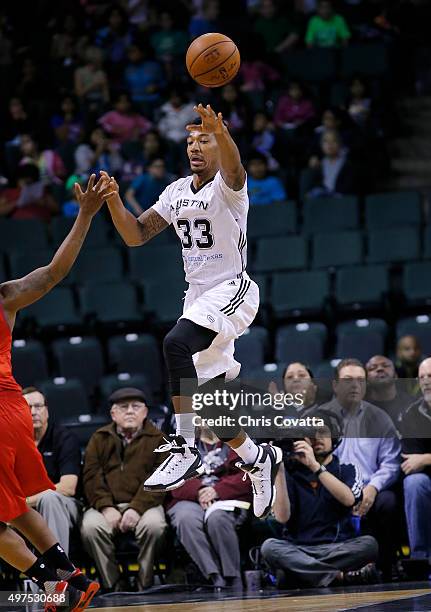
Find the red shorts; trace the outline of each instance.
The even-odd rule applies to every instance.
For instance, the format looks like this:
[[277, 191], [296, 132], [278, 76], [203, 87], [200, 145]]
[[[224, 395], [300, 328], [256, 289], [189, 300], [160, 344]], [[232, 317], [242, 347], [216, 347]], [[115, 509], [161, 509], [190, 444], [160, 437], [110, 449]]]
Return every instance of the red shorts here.
[[42, 457], [35, 444], [33, 436], [33, 425], [29, 406], [19, 391], [0, 391], [0, 522], [9, 522], [28, 511], [26, 498], [48, 489], [56, 489], [47, 474]]

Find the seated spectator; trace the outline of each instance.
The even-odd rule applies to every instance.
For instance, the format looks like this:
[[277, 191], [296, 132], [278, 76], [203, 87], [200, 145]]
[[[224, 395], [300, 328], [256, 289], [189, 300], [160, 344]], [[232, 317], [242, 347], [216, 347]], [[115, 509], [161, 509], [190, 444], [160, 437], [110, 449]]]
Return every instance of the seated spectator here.
[[363, 128], [366, 125], [369, 119], [371, 111], [371, 98], [367, 94], [365, 83], [362, 79], [356, 77], [351, 82], [349, 90], [349, 98], [347, 102], [347, 110], [353, 121]]
[[303, 88], [299, 82], [292, 81], [288, 88], [287, 93], [281, 95], [277, 103], [274, 115], [274, 121], [277, 126], [286, 129], [294, 129], [308, 121], [315, 116], [315, 110], [312, 102], [304, 96], [304, 92]]
[[165, 163], [162, 158], [154, 158], [148, 165], [146, 170], [142, 175], [135, 178], [126, 192], [125, 197], [132, 210], [136, 216], [140, 215], [157, 201], [159, 196], [168, 184], [172, 181], [172, 177], [167, 173]]
[[323, 155], [322, 160], [316, 156], [312, 156], [309, 161], [309, 167], [302, 172], [301, 179], [301, 193], [302, 197], [321, 197], [334, 196], [355, 193], [357, 189], [355, 172], [354, 168], [343, 149], [340, 135], [334, 130], [329, 130], [324, 132], [321, 139]]
[[31, 118], [24, 106], [21, 98], [13, 97], [9, 100], [8, 111], [5, 118], [4, 124], [1, 129], [2, 131], [2, 139], [6, 141], [19, 146], [19, 137], [23, 134], [27, 134], [30, 132], [32, 124]]
[[176, 28], [173, 16], [166, 10], [161, 12], [159, 19], [159, 28], [151, 35], [150, 39], [151, 45], [154, 51], [157, 60], [165, 63], [170, 62], [177, 56], [182, 56], [185, 54], [189, 40], [186, 32]]
[[129, 182], [140, 176], [154, 158], [164, 158], [170, 172], [172, 169], [169, 164], [170, 158], [167, 153], [165, 144], [156, 130], [152, 129], [147, 132], [138, 142], [124, 142], [120, 151], [126, 160], [123, 166], [123, 180]]
[[66, 174], [66, 171], [62, 160], [58, 153], [52, 149], [45, 149], [41, 150], [37, 141], [30, 134], [23, 134], [20, 139], [20, 149], [22, 156], [20, 161], [20, 165], [34, 164], [39, 170], [40, 174], [40, 178], [44, 184], [61, 184]]
[[341, 418], [343, 425], [343, 440], [336, 453], [342, 463], [355, 463], [361, 470], [365, 484], [362, 501], [354, 512], [361, 518], [361, 533], [371, 533], [379, 542], [379, 565], [385, 581], [391, 579], [397, 541], [393, 534], [398, 534], [398, 506], [396, 493], [391, 488], [398, 480], [400, 473], [400, 464], [399, 460], [400, 446], [396, 430], [389, 416], [381, 409], [365, 401], [366, 385], [366, 371], [361, 362], [355, 359], [344, 359], [336, 367], [333, 384], [334, 396], [330, 402], [322, 405], [319, 409], [333, 411]]
[[332, 0], [319, 0], [317, 7], [317, 14], [310, 19], [308, 25], [305, 38], [305, 41], [308, 47], [316, 47], [335, 48], [343, 45], [347, 45], [348, 41], [351, 36], [349, 29], [344, 19], [341, 15], [335, 13]]
[[268, 168], [271, 171], [279, 169], [279, 164], [274, 156], [277, 143], [276, 133], [274, 127], [266, 113], [262, 112], [257, 112], [253, 118], [252, 131], [249, 139], [252, 149], [262, 154], [267, 158]]
[[48, 187], [40, 179], [40, 174], [38, 168], [33, 164], [25, 164], [18, 167], [17, 189], [11, 189], [5, 190], [0, 198], [0, 215], [9, 215], [14, 219], [39, 219], [43, 221], [49, 221], [54, 214], [58, 213], [58, 204], [50, 192]]
[[112, 423], [98, 430], [92, 435], [86, 450], [83, 474], [84, 491], [89, 505], [83, 516], [81, 532], [85, 547], [96, 563], [102, 586], [106, 589], [115, 589], [120, 580], [119, 568], [115, 558], [115, 539], [121, 534], [133, 532], [139, 545], [139, 590], [151, 586], [153, 581], [153, 565], [156, 548], [160, 543], [166, 527], [163, 505], [164, 493], [143, 491], [143, 483], [154, 470], [165, 458], [165, 454], [153, 452], [162, 443], [163, 435], [147, 418], [148, 410], [143, 392], [133, 388], [124, 388], [116, 391], [110, 397]]
[[103, 53], [98, 47], [87, 47], [85, 54], [85, 65], [76, 69], [74, 76], [74, 92], [78, 99], [84, 111], [93, 114], [100, 113], [108, 102], [110, 96], [109, 92], [107, 75], [103, 68]]
[[419, 365], [422, 359], [422, 350], [418, 339], [412, 335], [406, 335], [399, 338], [396, 347], [396, 360], [395, 365], [397, 373], [405, 390], [413, 396], [417, 395], [419, 391], [419, 386], [417, 380]]
[[127, 49], [131, 42], [131, 36], [128, 30], [128, 20], [127, 15], [122, 7], [117, 5], [109, 8], [106, 17], [106, 25], [98, 30], [95, 41], [96, 46], [102, 48], [106, 58], [114, 68], [125, 60]]
[[248, 188], [250, 204], [255, 205], [259, 205], [281, 203], [285, 202], [287, 198], [286, 192], [282, 183], [278, 177], [268, 175], [268, 164], [265, 155], [256, 151], [251, 153], [248, 163]]
[[[179, 540], [205, 577], [216, 587], [229, 587], [235, 590], [242, 590], [240, 550], [236, 531], [245, 522], [252, 497], [250, 481], [243, 481], [242, 472], [234, 465], [239, 458], [234, 451], [224, 444], [207, 427], [202, 427], [197, 443], [205, 468], [204, 474], [200, 477], [188, 481], [181, 487], [172, 492], [172, 496], [167, 505], [167, 513], [177, 533]], [[230, 509], [216, 508], [219, 501], [229, 505]]]
[[402, 388], [398, 388], [398, 377], [393, 362], [386, 357], [379, 355], [375, 355], [366, 363], [367, 379], [368, 379], [366, 400], [384, 410], [391, 418], [398, 431], [404, 413], [413, 401], [413, 397], [405, 392]]
[[81, 471], [81, 454], [79, 442], [76, 436], [66, 428], [56, 424], [50, 417], [46, 399], [42, 393], [34, 387], [30, 387], [23, 390], [23, 395], [30, 408], [33, 422], [35, 443], [43, 458], [44, 464], [50, 479], [55, 485], [56, 490], [43, 491], [27, 499], [27, 504], [37, 510], [43, 517], [61, 545], [67, 556], [69, 553], [70, 531], [77, 526], [81, 515], [82, 505], [76, 497], [78, 482]]
[[55, 113], [51, 119], [51, 126], [55, 133], [58, 143], [70, 143], [75, 144], [79, 142], [82, 136], [83, 128], [83, 120], [77, 108], [75, 100], [72, 96], [65, 96], [62, 100], [59, 112]]
[[219, 0], [204, 0], [202, 4], [202, 11], [194, 15], [191, 19], [189, 25], [189, 34], [191, 39], [194, 39], [203, 34], [211, 32], [216, 32], [223, 31], [218, 27], [220, 11], [220, 5]]
[[152, 126], [151, 122], [133, 109], [132, 103], [129, 94], [125, 93], [121, 93], [117, 95], [114, 104], [114, 109], [104, 114], [98, 121], [98, 122], [109, 135], [114, 143], [121, 144], [127, 141], [133, 141], [137, 140], [149, 130]]
[[149, 59], [143, 49], [135, 43], [128, 48], [128, 62], [125, 67], [124, 76], [126, 86], [130, 94], [132, 101], [139, 106], [142, 111], [152, 114], [155, 104], [157, 104], [160, 98], [160, 93], [165, 85], [165, 81], [162, 67], [159, 62]]
[[75, 152], [75, 173], [81, 175], [88, 175], [92, 173], [98, 173], [101, 169], [106, 170], [109, 174], [113, 174], [121, 170], [123, 161], [117, 146], [110, 137], [101, 127], [96, 127], [90, 134], [89, 142], [85, 142], [79, 145]]
[[163, 104], [160, 109], [160, 117], [158, 123], [158, 128], [160, 133], [166, 140], [183, 146], [186, 133], [185, 126], [193, 122], [196, 118], [196, 112], [193, 110], [194, 104], [188, 101], [187, 96], [179, 89], [171, 89], [168, 101]]
[[[314, 380], [313, 374], [309, 368], [300, 362], [294, 362], [287, 365], [284, 370], [282, 375], [283, 387], [283, 393], [290, 394], [294, 397], [300, 395], [302, 402], [293, 404], [294, 411], [296, 415], [312, 412], [317, 408], [316, 398], [317, 392], [317, 386]], [[276, 383], [271, 382], [269, 386], [269, 390], [272, 394], [279, 392]]]
[[[273, 512], [276, 520], [286, 526], [286, 536], [282, 539], [271, 538], [264, 542], [261, 549], [262, 555], [272, 568], [283, 570], [289, 586], [298, 588], [298, 583], [304, 586], [323, 587], [340, 584], [365, 583], [375, 581], [376, 574], [373, 562], [377, 559], [378, 548], [375, 539], [368, 535], [356, 537], [351, 517], [352, 506], [361, 502], [363, 484], [359, 468], [354, 464], [341, 461], [334, 453], [333, 424], [315, 430], [314, 437], [306, 437], [293, 443], [293, 451], [290, 459], [285, 465], [282, 461], [276, 480], [276, 496]], [[328, 423], [328, 415], [314, 414]]]
[[262, 60], [259, 53], [255, 50], [253, 54], [249, 53], [245, 58], [242, 58], [239, 75], [242, 80], [241, 91], [245, 93], [249, 92], [253, 94], [265, 92], [275, 82], [279, 79], [279, 73], [268, 63]]
[[427, 358], [419, 365], [419, 382], [422, 393], [422, 397], [412, 404], [404, 415], [401, 424], [403, 460], [401, 468], [405, 476], [404, 481], [404, 501], [408, 532], [411, 558], [416, 559], [423, 559], [429, 562], [431, 558], [431, 524], [429, 519], [431, 511], [431, 358]]
[[248, 105], [245, 98], [238, 90], [234, 84], [230, 83], [221, 89], [221, 98], [219, 104], [219, 110], [222, 114], [224, 119], [228, 124], [230, 132], [238, 137], [245, 128], [249, 113]]
[[278, 12], [274, 0], [261, 0], [259, 7], [259, 15], [254, 24], [254, 30], [262, 39], [264, 44], [264, 48], [267, 53], [280, 53], [288, 50], [297, 44], [299, 40], [299, 30], [292, 15], [287, 16], [283, 13]]

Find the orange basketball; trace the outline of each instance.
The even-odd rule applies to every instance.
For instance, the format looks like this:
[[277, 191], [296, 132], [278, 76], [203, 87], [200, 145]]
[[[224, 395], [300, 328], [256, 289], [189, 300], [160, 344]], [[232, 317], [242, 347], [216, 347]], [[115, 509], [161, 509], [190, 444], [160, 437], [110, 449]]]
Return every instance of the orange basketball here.
[[187, 69], [191, 77], [201, 85], [208, 87], [220, 87], [230, 82], [236, 75], [240, 66], [240, 55], [238, 49], [233, 41], [228, 37], [219, 33], [208, 33], [200, 36], [191, 43], [186, 54], [186, 63]]

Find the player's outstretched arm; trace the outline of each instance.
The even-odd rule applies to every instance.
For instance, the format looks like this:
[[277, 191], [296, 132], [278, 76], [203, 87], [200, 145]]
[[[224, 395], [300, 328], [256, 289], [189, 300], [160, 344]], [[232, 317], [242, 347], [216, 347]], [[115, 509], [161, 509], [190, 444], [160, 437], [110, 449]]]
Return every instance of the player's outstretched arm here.
[[137, 218], [129, 211], [125, 207], [120, 197], [118, 185], [113, 177], [111, 177], [105, 172], [101, 170], [101, 174], [105, 182], [103, 188], [111, 192], [111, 194], [107, 199], [108, 206], [114, 225], [126, 244], [131, 247], [140, 246], [144, 244], [163, 230], [168, 227], [168, 223], [152, 208], [145, 211]]
[[202, 122], [200, 126], [192, 124], [186, 126], [187, 131], [192, 131], [199, 130], [203, 133], [211, 133], [215, 136], [219, 150], [220, 156], [220, 172], [226, 184], [232, 189], [236, 191], [240, 190], [244, 186], [246, 175], [245, 170], [242, 164], [238, 148], [231, 136], [227, 127], [223, 121], [222, 113], [216, 114], [210, 105], [204, 106], [200, 104], [193, 109], [200, 115]]
[[4, 283], [0, 285], [0, 294], [4, 310], [13, 315], [17, 311], [39, 299], [65, 278], [71, 269], [81, 249], [90, 226], [93, 216], [98, 212], [109, 193], [109, 190], [100, 190], [103, 185], [103, 178], [95, 185], [95, 175], [93, 174], [89, 180], [86, 191], [82, 192], [81, 187], [75, 182], [75, 194], [80, 207], [79, 213], [71, 230], [56, 252], [51, 262], [46, 266], [37, 269], [22, 278]]

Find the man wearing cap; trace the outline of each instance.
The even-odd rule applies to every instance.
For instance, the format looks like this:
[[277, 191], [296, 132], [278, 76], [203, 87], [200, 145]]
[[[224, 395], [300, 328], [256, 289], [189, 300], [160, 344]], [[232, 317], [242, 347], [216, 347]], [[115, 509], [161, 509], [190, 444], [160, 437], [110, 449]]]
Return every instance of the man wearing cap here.
[[166, 527], [164, 511], [162, 507], [164, 494], [145, 491], [142, 485], [146, 479], [165, 458], [165, 453], [153, 453], [162, 442], [163, 434], [147, 419], [148, 409], [144, 394], [140, 389], [124, 388], [114, 392], [110, 397], [112, 423], [96, 431], [91, 438], [86, 450], [83, 474], [83, 485], [89, 508], [84, 513], [82, 525], [82, 537], [86, 548], [95, 561], [101, 582], [105, 590], [113, 590], [119, 585], [120, 573], [115, 557], [114, 537], [118, 534], [134, 531], [140, 550], [138, 555], [139, 571], [139, 588], [150, 587], [153, 581], [153, 565], [155, 550], [163, 535]]

